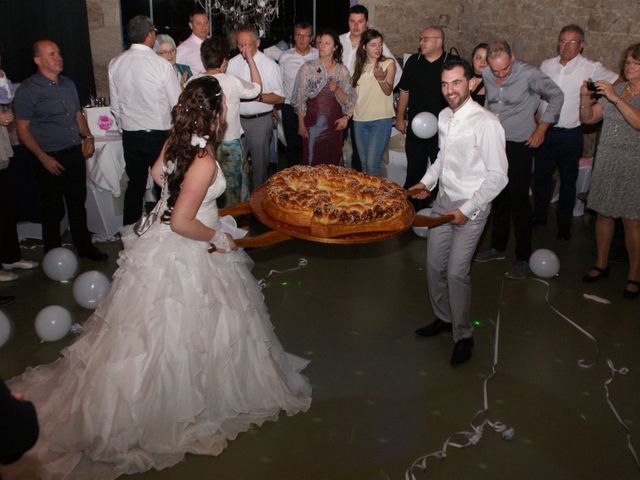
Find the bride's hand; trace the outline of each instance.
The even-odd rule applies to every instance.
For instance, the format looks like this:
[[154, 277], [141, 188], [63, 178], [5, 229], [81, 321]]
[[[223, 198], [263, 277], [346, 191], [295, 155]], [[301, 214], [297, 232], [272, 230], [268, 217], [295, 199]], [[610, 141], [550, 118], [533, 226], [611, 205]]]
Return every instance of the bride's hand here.
[[229, 244], [229, 250], [227, 251], [235, 251], [239, 248], [232, 237], [228, 234], [224, 234], [227, 235]]
[[222, 253], [226, 253], [230, 251], [234, 251], [238, 249], [237, 245], [229, 234], [224, 232], [220, 230], [217, 230], [210, 242], [216, 249], [216, 251]]

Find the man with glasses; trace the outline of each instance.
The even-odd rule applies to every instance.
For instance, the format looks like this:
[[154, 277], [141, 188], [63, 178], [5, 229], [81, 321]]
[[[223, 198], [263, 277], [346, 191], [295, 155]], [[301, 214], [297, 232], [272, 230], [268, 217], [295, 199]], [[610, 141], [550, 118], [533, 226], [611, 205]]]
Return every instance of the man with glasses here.
[[268, 179], [269, 148], [273, 132], [273, 114], [274, 106], [283, 103], [284, 99], [281, 72], [276, 63], [259, 50], [260, 40], [257, 29], [252, 25], [245, 24], [237, 27], [235, 33], [236, 44], [240, 52], [230, 60], [226, 73], [233, 75], [247, 82], [251, 81], [250, 69], [246, 56], [242, 52], [248, 49], [257, 67], [262, 83], [262, 91], [255, 100], [241, 102], [239, 109], [241, 126], [244, 133], [242, 140], [245, 151], [251, 158], [252, 184], [254, 191]]
[[209, 20], [207, 16], [204, 12], [199, 11], [190, 14], [189, 24], [192, 34], [177, 47], [176, 58], [177, 63], [189, 66], [193, 75], [202, 74], [205, 70], [200, 54], [201, 43], [206, 39], [209, 33]]
[[[438, 134], [428, 139], [423, 139], [416, 136], [410, 126], [414, 117], [421, 112], [429, 112], [436, 116], [447, 106], [445, 99], [441, 93], [441, 72], [443, 64], [448, 59], [459, 58], [444, 51], [444, 32], [440, 27], [430, 26], [423, 30], [419, 39], [419, 52], [408, 58], [399, 84], [400, 94], [396, 114], [396, 127], [401, 133], [406, 134], [405, 145], [407, 160], [407, 174], [404, 187], [408, 188], [420, 181], [426, 171], [429, 164], [434, 162], [438, 153]], [[418, 203], [413, 203], [418, 208], [424, 205]], [[429, 203], [436, 197], [435, 192]], [[408, 112], [408, 122], [404, 117]]]
[[[552, 193], [551, 178], [557, 166], [560, 178], [560, 186], [559, 199], [556, 212], [557, 236], [559, 240], [569, 240], [571, 235], [571, 223], [576, 197], [576, 185], [579, 159], [582, 154], [583, 140], [579, 117], [580, 89], [584, 81], [591, 79], [592, 81], [605, 80], [613, 84], [618, 79], [618, 75], [606, 69], [601, 63], [587, 59], [581, 54], [584, 44], [584, 31], [579, 25], [565, 25], [560, 31], [558, 45], [558, 56], [545, 60], [540, 67], [541, 71], [549, 76], [563, 91], [564, 101], [557, 123], [549, 128], [544, 142], [535, 155], [534, 225], [546, 225], [548, 208]], [[540, 113], [544, 113], [547, 107], [546, 102], [541, 102]]]
[[282, 107], [282, 114], [283, 126], [287, 147], [286, 155], [287, 161], [287, 166], [290, 167], [300, 163], [300, 158], [302, 146], [301, 138], [298, 134], [298, 118], [291, 104], [291, 98], [297, 74], [301, 66], [306, 62], [318, 58], [318, 49], [311, 47], [312, 34], [313, 36], [312, 27], [308, 22], [299, 22], [294, 27], [294, 39], [295, 47], [283, 52], [280, 57], [279, 62], [283, 83], [285, 97], [285, 101]]
[[[558, 120], [564, 97], [559, 87], [546, 75], [533, 65], [517, 60], [507, 41], [490, 42], [487, 52], [487, 66], [482, 72], [486, 93], [486, 108], [498, 116], [506, 135], [506, 151], [508, 162], [508, 185], [493, 201], [493, 213], [491, 247], [476, 256], [475, 261], [482, 262], [505, 259], [511, 221], [514, 225], [516, 244], [516, 260], [506, 277], [513, 279], [525, 279], [529, 272], [528, 262], [531, 254], [531, 236], [532, 220], [529, 190], [533, 152], [544, 143], [546, 130]], [[547, 107], [537, 123], [534, 116], [539, 106], [541, 97], [547, 101]]]
[[171, 64], [152, 50], [156, 39], [156, 32], [150, 17], [139, 15], [129, 21], [127, 27], [127, 35], [131, 45], [129, 49], [111, 60], [108, 69], [111, 109], [123, 131], [122, 136], [126, 172], [129, 180], [125, 194], [123, 220], [124, 225], [135, 223], [141, 216], [149, 168], [158, 157], [171, 126], [171, 110], [176, 103], [180, 94], [179, 82]]

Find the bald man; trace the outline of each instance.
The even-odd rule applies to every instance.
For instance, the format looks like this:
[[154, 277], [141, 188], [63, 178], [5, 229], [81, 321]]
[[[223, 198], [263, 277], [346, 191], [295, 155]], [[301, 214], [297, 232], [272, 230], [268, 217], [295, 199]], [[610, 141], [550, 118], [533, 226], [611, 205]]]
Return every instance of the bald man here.
[[54, 41], [44, 39], [36, 42], [33, 47], [33, 59], [38, 69], [36, 73], [24, 81], [16, 92], [14, 105], [17, 131], [21, 142], [39, 161], [38, 173], [42, 204], [42, 233], [45, 252], [61, 246], [60, 221], [64, 216], [66, 206], [73, 243], [79, 256], [94, 260], [105, 260], [108, 256], [94, 247], [87, 227], [85, 203], [86, 197], [86, 159], [94, 154], [94, 140], [81, 110], [77, 91], [73, 81], [62, 75], [64, 63], [59, 47]]

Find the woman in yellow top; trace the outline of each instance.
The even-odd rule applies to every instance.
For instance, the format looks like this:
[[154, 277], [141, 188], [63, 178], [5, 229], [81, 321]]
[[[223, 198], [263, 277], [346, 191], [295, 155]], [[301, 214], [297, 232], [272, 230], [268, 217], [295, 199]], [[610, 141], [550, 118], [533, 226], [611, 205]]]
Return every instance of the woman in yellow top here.
[[394, 114], [392, 90], [396, 66], [394, 60], [385, 58], [382, 54], [383, 37], [377, 30], [369, 29], [362, 34], [357, 53], [352, 84], [357, 93], [357, 101], [353, 117], [356, 142], [362, 163], [363, 171], [371, 175], [380, 176], [380, 160], [389, 140]]

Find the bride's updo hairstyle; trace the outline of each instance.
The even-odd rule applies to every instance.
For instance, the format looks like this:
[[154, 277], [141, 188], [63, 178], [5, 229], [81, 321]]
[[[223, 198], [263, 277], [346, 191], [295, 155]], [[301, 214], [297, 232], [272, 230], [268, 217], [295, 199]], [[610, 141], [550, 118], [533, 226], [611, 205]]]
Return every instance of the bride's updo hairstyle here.
[[167, 201], [167, 209], [163, 216], [163, 221], [168, 221], [180, 191], [186, 173], [196, 156], [205, 156], [209, 147], [214, 151], [221, 128], [220, 115], [223, 108], [223, 99], [222, 90], [217, 80], [213, 77], [207, 76], [189, 81], [172, 110], [173, 127], [168, 139], [165, 155], [165, 163], [171, 162], [175, 164], [175, 170], [168, 173], [167, 184], [169, 195]]

